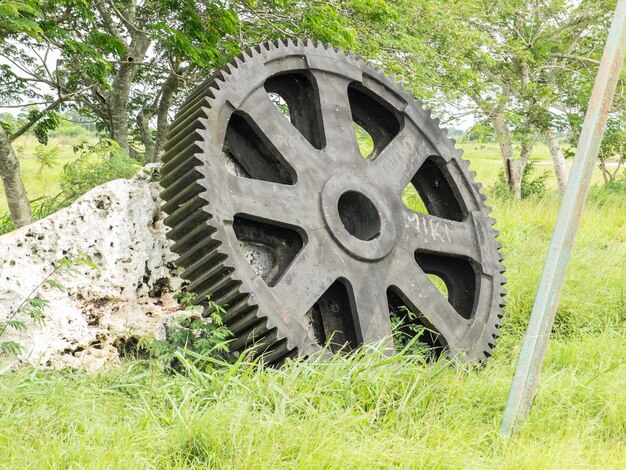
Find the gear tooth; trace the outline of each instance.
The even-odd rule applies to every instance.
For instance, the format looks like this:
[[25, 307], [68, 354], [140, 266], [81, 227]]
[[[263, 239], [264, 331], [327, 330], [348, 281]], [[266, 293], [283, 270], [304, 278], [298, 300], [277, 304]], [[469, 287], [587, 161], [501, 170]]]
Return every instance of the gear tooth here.
[[415, 99], [414, 96], [413, 92], [409, 92], [409, 85], [406, 81], [401, 81], [399, 84], [402, 95], [408, 100]]
[[315, 43], [309, 38], [306, 38], [305, 43], [305, 47], [310, 48], [315, 47]]
[[296, 45], [299, 49], [300, 48], [306, 47], [305, 42], [299, 38], [297, 38], [296, 41]]

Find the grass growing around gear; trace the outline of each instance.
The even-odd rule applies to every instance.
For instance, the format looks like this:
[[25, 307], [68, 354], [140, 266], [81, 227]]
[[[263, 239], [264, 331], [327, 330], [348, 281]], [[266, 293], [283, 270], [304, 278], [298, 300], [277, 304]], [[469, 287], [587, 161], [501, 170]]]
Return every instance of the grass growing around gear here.
[[624, 360], [624, 334], [613, 333], [577, 341], [555, 340], [551, 346], [536, 406], [518, 438], [509, 441], [497, 433], [513, 366], [513, 351], [501, 350], [483, 370], [455, 369], [442, 362], [425, 365], [420, 357], [400, 356], [387, 360], [373, 353], [328, 362], [294, 363], [281, 370], [264, 370], [243, 363], [228, 369], [205, 371], [191, 370], [188, 377], [166, 375], [153, 368], [134, 364], [97, 376], [66, 372], [22, 372], [4, 377], [0, 384], [0, 447], [6, 468], [378, 468], [382, 467], [527, 468], [594, 466], [620, 469], [626, 458], [626, 376], [619, 366]]
[[[390, 467], [413, 468], [624, 468], [626, 450], [626, 194], [593, 188], [582, 220], [535, 404], [530, 417], [515, 440], [499, 436], [499, 425], [560, 201], [550, 185], [546, 198], [521, 201], [491, 199], [508, 270], [507, 314], [495, 354], [482, 369], [455, 368], [444, 362], [425, 363], [422, 357], [405, 354], [386, 360], [373, 351], [327, 362], [294, 362], [279, 370], [265, 370], [245, 363], [214, 370], [187, 369], [187, 376], [163, 373], [154, 363], [132, 362], [95, 376], [73, 371], [5, 371], [0, 380], [0, 468], [333, 468], [350, 469]], [[473, 168], [487, 188], [495, 182], [499, 160], [469, 149]]]

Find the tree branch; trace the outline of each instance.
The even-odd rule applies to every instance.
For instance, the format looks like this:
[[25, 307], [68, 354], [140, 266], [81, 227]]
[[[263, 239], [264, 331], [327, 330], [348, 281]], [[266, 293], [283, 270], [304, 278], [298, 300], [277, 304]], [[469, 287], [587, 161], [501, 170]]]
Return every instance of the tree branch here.
[[558, 58], [576, 60], [591, 63], [595, 65], [599, 65], [601, 61], [582, 56], [567, 54], [552, 54], [553, 57]]
[[29, 121], [25, 124], [18, 130], [10, 136], [8, 138], [9, 142], [11, 143], [28, 131], [32, 126], [36, 124], [39, 119], [47, 112], [53, 110], [62, 103], [72, 100], [76, 96], [85, 92], [87, 90], [82, 90], [67, 95], [61, 96], [51, 103], [45, 108], [40, 112], [37, 118]]

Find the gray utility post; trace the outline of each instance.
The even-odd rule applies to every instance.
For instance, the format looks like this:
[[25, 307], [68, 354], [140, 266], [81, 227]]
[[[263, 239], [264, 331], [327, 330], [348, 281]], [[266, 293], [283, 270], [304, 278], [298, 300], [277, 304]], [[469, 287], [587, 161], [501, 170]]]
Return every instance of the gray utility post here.
[[626, 0], [619, 0], [610, 30], [578, 144], [573, 165], [550, 245], [536, 298], [503, 418], [501, 429], [503, 435], [508, 436], [517, 431], [522, 421], [528, 416], [536, 390], [569, 260], [576, 233], [583, 210], [617, 82], [622, 66], [626, 49]]

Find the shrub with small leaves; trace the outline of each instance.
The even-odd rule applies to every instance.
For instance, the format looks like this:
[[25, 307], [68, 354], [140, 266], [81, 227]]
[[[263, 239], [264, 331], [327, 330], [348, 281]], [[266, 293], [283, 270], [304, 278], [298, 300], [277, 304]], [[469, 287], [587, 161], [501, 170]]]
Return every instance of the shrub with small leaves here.
[[34, 151], [35, 160], [40, 164], [39, 173], [42, 172], [44, 168], [52, 168], [59, 164], [59, 156], [60, 148], [56, 146], [37, 145]]
[[394, 309], [391, 313], [391, 320], [392, 332], [397, 352], [401, 352], [415, 354], [424, 354], [429, 350], [428, 345], [422, 342], [421, 339], [426, 332], [426, 328], [418, 321], [418, 315], [413, 312], [405, 306]]
[[[228, 340], [232, 337], [232, 333], [223, 323], [223, 318], [226, 313], [225, 309], [207, 297], [206, 307], [212, 312], [208, 318], [203, 318], [200, 313], [201, 309], [197, 304], [197, 297], [195, 293], [179, 292], [174, 296], [178, 301], [191, 314], [178, 317], [168, 326], [165, 339], [152, 341], [145, 347], [150, 356], [158, 360], [166, 369], [178, 371], [182, 370], [181, 364], [178, 358], [181, 354], [198, 367], [214, 367], [215, 363], [207, 359], [213, 358], [223, 362], [233, 362], [235, 358], [230, 352], [228, 346]], [[190, 352], [195, 354], [184, 354]]]
[[[79, 156], [75, 161], [65, 164], [61, 176], [61, 192], [55, 196], [43, 196], [30, 201], [34, 220], [39, 220], [71, 204], [82, 195], [97, 186], [115, 179], [125, 179], [133, 177], [140, 167], [136, 160], [131, 159], [127, 154], [115, 141], [108, 139], [104, 139], [94, 144], [84, 143], [74, 146], [74, 152]], [[11, 231], [15, 228], [9, 212], [0, 215], [0, 235]], [[55, 156], [43, 155], [38, 159], [43, 167], [54, 162]]]
[[[550, 173], [545, 171], [533, 177], [536, 169], [534, 162], [529, 161], [524, 169], [522, 177], [521, 195], [522, 199], [531, 198], [540, 199], [544, 197], [547, 189], [546, 181], [549, 177]], [[513, 196], [507, 185], [504, 170], [500, 170], [498, 174], [498, 180], [491, 190], [491, 194], [502, 199], [506, 199]]]
[[38, 284], [31, 291], [19, 304], [10, 309], [9, 314], [6, 320], [0, 322], [0, 356], [5, 355], [16, 357], [22, 352], [23, 347], [19, 342], [12, 340], [2, 340], [8, 331], [23, 332], [28, 329], [27, 319], [40, 326], [45, 323], [45, 310], [49, 302], [39, 296], [39, 290], [44, 286], [48, 286], [62, 292], [66, 292], [64, 285], [54, 277], [62, 272], [78, 272], [76, 266], [82, 265], [97, 269], [97, 265], [94, 264], [88, 256], [82, 254], [73, 259], [65, 258], [60, 259], [56, 262], [52, 271]]
[[66, 204], [69, 204], [88, 191], [97, 186], [118, 178], [132, 178], [140, 167], [136, 161], [129, 157], [127, 153], [114, 141], [110, 139], [103, 139], [95, 144], [84, 143], [74, 146], [74, 152], [79, 156], [76, 160], [65, 165], [61, 177], [61, 191]]

